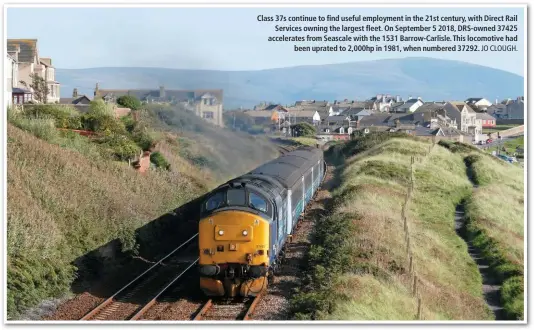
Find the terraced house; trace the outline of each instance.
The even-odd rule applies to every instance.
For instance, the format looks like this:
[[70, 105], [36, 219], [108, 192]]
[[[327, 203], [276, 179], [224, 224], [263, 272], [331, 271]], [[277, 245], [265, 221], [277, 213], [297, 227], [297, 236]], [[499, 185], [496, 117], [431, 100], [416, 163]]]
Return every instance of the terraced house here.
[[[37, 39], [7, 39], [7, 53], [15, 60], [17, 67], [18, 80], [12, 94], [12, 104], [22, 104], [30, 101], [48, 103], [58, 103], [60, 99], [60, 83], [55, 80], [55, 68], [53, 67], [51, 58], [40, 57], [38, 52]], [[48, 94], [45, 100], [39, 100], [33, 97], [34, 91], [32, 87], [32, 74], [36, 74], [46, 81], [48, 89]]]
[[166, 90], [163, 85], [158, 89], [100, 89], [97, 82], [94, 94], [95, 97], [100, 97], [106, 102], [115, 102], [118, 97], [126, 95], [131, 95], [137, 97], [142, 103], [178, 104], [182, 105], [185, 109], [193, 112], [198, 116], [211, 123], [218, 126], [223, 127], [223, 90], [212, 89], [192, 90]]

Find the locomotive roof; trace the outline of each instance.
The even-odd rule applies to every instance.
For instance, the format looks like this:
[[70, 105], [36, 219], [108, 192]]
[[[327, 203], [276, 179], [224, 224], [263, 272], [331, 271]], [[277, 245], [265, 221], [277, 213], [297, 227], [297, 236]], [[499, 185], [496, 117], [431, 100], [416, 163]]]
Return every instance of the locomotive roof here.
[[322, 150], [315, 148], [307, 147], [290, 152], [257, 168], [249, 173], [252, 174], [263, 174], [274, 178], [282, 184], [285, 188], [289, 188], [293, 187], [306, 171], [313, 166], [317, 164], [322, 157]]

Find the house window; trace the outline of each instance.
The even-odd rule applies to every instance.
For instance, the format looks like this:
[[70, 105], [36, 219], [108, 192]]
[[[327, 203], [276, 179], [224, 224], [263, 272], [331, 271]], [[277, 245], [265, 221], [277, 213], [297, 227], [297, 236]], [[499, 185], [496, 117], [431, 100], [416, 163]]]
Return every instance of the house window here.
[[203, 112], [203, 118], [208, 119], [213, 119], [214, 117], [214, 113], [210, 111], [208, 112]]

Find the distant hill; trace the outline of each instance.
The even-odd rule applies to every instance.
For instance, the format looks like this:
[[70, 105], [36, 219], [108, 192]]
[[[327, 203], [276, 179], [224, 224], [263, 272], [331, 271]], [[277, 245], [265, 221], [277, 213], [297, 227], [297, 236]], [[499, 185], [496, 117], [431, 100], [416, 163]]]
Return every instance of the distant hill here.
[[405, 99], [409, 96], [420, 96], [425, 100], [461, 100], [471, 97], [484, 97], [494, 102], [495, 98], [514, 98], [523, 94], [524, 78], [518, 75], [500, 70], [464, 62], [418, 57], [411, 58], [354, 62], [350, 63], [293, 67], [253, 71], [228, 71], [127, 67], [76, 69], [57, 69], [56, 77], [61, 83], [61, 96], [70, 98], [73, 88], [92, 96], [94, 87], [97, 81], [102, 89], [127, 88], [157, 88], [162, 85], [169, 89], [223, 88], [224, 92], [224, 105], [226, 109], [242, 106], [250, 107], [262, 101], [270, 101], [285, 104], [289, 104], [301, 99], [331, 100], [350, 99], [366, 99], [380, 93], [399, 95]]

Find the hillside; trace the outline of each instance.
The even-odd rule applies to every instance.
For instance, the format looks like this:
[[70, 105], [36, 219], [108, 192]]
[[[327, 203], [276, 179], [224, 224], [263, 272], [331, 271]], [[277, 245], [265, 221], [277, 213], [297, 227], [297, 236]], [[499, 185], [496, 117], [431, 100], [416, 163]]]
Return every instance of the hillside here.
[[[332, 146], [327, 153], [328, 159], [338, 165], [337, 174], [339, 185], [334, 191], [330, 214], [316, 222], [304, 285], [293, 301], [293, 311], [297, 318], [336, 320], [487, 320], [494, 319], [484, 300], [482, 289], [483, 281], [475, 263], [469, 254], [467, 244], [455, 230], [455, 210], [462, 201], [469, 200], [468, 213], [472, 219], [468, 223], [472, 235], [477, 236], [478, 247], [487, 249], [485, 255], [502, 278], [511, 278], [502, 290], [504, 308], [509, 311], [509, 317], [521, 319], [522, 303], [522, 278], [517, 266], [522, 258], [522, 199], [518, 198], [523, 186], [516, 167], [513, 174], [505, 174], [500, 167], [508, 165], [467, 146], [461, 152], [401, 134], [372, 135]], [[465, 156], [473, 153], [483, 157], [475, 166], [475, 171], [488, 186], [474, 189], [466, 173]], [[498, 204], [499, 193], [489, 198], [498, 188], [517, 189], [503, 204]], [[506, 226], [503, 222], [503, 215], [514, 213], [514, 220]], [[497, 204], [491, 207], [485, 207], [493, 201]], [[486, 166], [496, 166], [493, 172]], [[510, 175], [515, 177], [512, 181], [508, 181]], [[502, 208], [498, 213], [494, 207]]]
[[349, 98], [361, 100], [369, 98], [380, 93], [399, 95], [405, 99], [409, 96], [420, 96], [425, 100], [462, 100], [467, 98], [480, 96], [492, 100], [508, 97], [513, 98], [523, 94], [524, 78], [508, 72], [463, 62], [418, 57], [399, 59], [355, 62], [351, 63], [293, 67], [253, 71], [188, 70], [157, 68], [116, 68], [56, 69], [57, 80], [61, 82], [63, 97], [70, 96], [74, 87], [92, 97], [95, 84], [99, 83], [101, 88], [157, 88], [162, 85], [169, 89], [219, 88], [224, 90], [224, 106], [228, 109], [241, 106], [251, 107], [262, 101], [268, 101], [289, 104], [301, 99], [334, 100]]
[[[138, 124], [144, 126], [156, 141], [155, 151], [161, 151], [169, 165], [169, 169], [157, 168], [142, 174], [138, 173], [121, 157], [132, 148], [135, 153], [141, 140], [150, 138], [134, 130], [131, 137], [119, 120], [100, 121], [115, 129], [116, 133], [94, 141], [76, 134], [58, 132], [54, 126], [63, 122], [57, 118], [34, 117], [29, 113], [9, 114], [7, 150], [8, 166], [7, 248], [8, 280], [8, 319], [25, 318], [26, 309], [49, 299], [62, 297], [80, 285], [82, 293], [90, 281], [137, 256], [150, 260], [159, 253], [165, 252], [165, 244], [169, 242], [175, 245], [179, 235], [192, 228], [187, 219], [167, 213], [194, 199], [228, 178], [239, 175], [277, 156], [278, 150], [267, 141], [243, 136], [209, 125], [194, 115], [169, 108], [164, 109], [151, 109], [140, 112], [142, 118]], [[81, 116], [70, 112], [69, 122], [74, 122]], [[49, 113], [58, 116], [66, 113], [52, 108]], [[173, 121], [164, 122], [160, 119], [163, 112]]]

